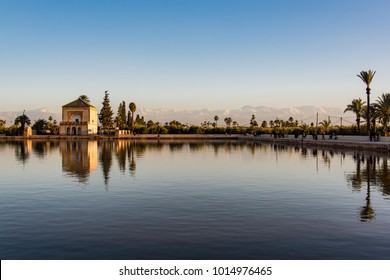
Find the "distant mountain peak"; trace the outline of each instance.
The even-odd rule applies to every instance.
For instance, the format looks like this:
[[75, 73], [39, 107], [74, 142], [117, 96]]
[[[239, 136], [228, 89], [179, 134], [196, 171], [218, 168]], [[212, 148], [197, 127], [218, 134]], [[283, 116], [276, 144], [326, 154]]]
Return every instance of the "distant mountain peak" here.
[[[61, 121], [61, 114], [57, 112], [50, 112], [45, 108], [36, 108], [38, 109], [25, 110], [25, 114], [29, 117], [32, 123], [33, 124], [36, 120], [40, 119], [44, 119], [47, 120], [51, 115], [56, 121]], [[13, 125], [12, 124], [16, 117], [24, 113], [22, 112], [24, 111], [8, 111], [6, 112], [0, 112], [0, 119], [6, 120], [6, 122], [7, 126]]]
[[277, 108], [262, 106], [253, 106], [247, 105], [237, 109], [222, 109], [220, 110], [204, 109], [197, 110], [175, 109], [166, 110], [168, 109], [141, 109], [145, 119], [148, 120], [158, 121], [162, 123], [171, 121], [172, 120], [177, 120], [184, 123], [189, 123], [197, 125], [206, 121], [214, 122], [214, 116], [219, 116], [219, 125], [223, 125], [223, 119], [226, 117], [231, 117], [241, 125], [248, 124], [253, 114], [255, 116], [258, 122], [263, 120], [268, 121], [277, 119], [282, 120], [287, 120], [291, 117], [296, 120], [308, 123], [313, 122], [317, 112], [323, 117], [325, 116], [350, 117], [354, 115], [350, 114], [344, 114], [343, 108], [306, 106], [293, 107]]

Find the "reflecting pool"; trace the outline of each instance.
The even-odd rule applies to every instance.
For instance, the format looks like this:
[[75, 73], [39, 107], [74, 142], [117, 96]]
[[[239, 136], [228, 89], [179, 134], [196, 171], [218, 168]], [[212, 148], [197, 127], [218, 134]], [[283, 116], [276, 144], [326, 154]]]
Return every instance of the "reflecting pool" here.
[[330, 150], [235, 141], [159, 141], [29, 141], [0, 141], [0, 259], [390, 259], [390, 177], [389, 156], [370, 152]]

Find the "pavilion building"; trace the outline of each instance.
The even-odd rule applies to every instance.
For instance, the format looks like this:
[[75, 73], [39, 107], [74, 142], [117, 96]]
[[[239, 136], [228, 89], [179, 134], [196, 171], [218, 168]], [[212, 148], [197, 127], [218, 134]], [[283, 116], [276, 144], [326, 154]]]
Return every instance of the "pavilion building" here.
[[60, 123], [60, 128], [59, 135], [88, 135], [97, 134], [98, 122], [98, 117], [97, 113], [96, 108], [84, 100], [78, 97], [78, 99], [67, 104], [62, 107], [62, 120]]

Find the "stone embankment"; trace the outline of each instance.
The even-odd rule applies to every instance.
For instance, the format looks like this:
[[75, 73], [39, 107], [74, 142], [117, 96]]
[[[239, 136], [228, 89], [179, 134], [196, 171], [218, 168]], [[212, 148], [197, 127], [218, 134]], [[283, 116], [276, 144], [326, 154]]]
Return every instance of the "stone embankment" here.
[[383, 137], [378, 141], [370, 141], [368, 137], [364, 136], [339, 136], [331, 140], [329, 136], [325, 136], [323, 140], [321, 136], [316, 140], [311, 137], [305, 138], [300, 137], [296, 138], [292, 135], [288, 135], [282, 138], [275, 138], [268, 135], [258, 136], [254, 136], [239, 136], [238, 139], [243, 140], [260, 142], [265, 143], [283, 144], [292, 145], [297, 145], [309, 147], [318, 147], [331, 148], [344, 149], [363, 150], [367, 150], [383, 152], [390, 152], [390, 137]]

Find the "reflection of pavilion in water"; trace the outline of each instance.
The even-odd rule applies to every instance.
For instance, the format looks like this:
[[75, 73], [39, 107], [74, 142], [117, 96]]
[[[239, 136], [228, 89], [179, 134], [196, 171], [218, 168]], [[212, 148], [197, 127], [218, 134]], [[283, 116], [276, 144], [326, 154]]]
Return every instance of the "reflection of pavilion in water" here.
[[98, 150], [96, 141], [89, 141], [66, 141], [60, 142], [60, 151], [62, 155], [62, 168], [63, 172], [73, 177], [77, 178], [79, 182], [86, 183], [88, 179], [90, 172], [96, 171], [97, 164], [97, 160]]

